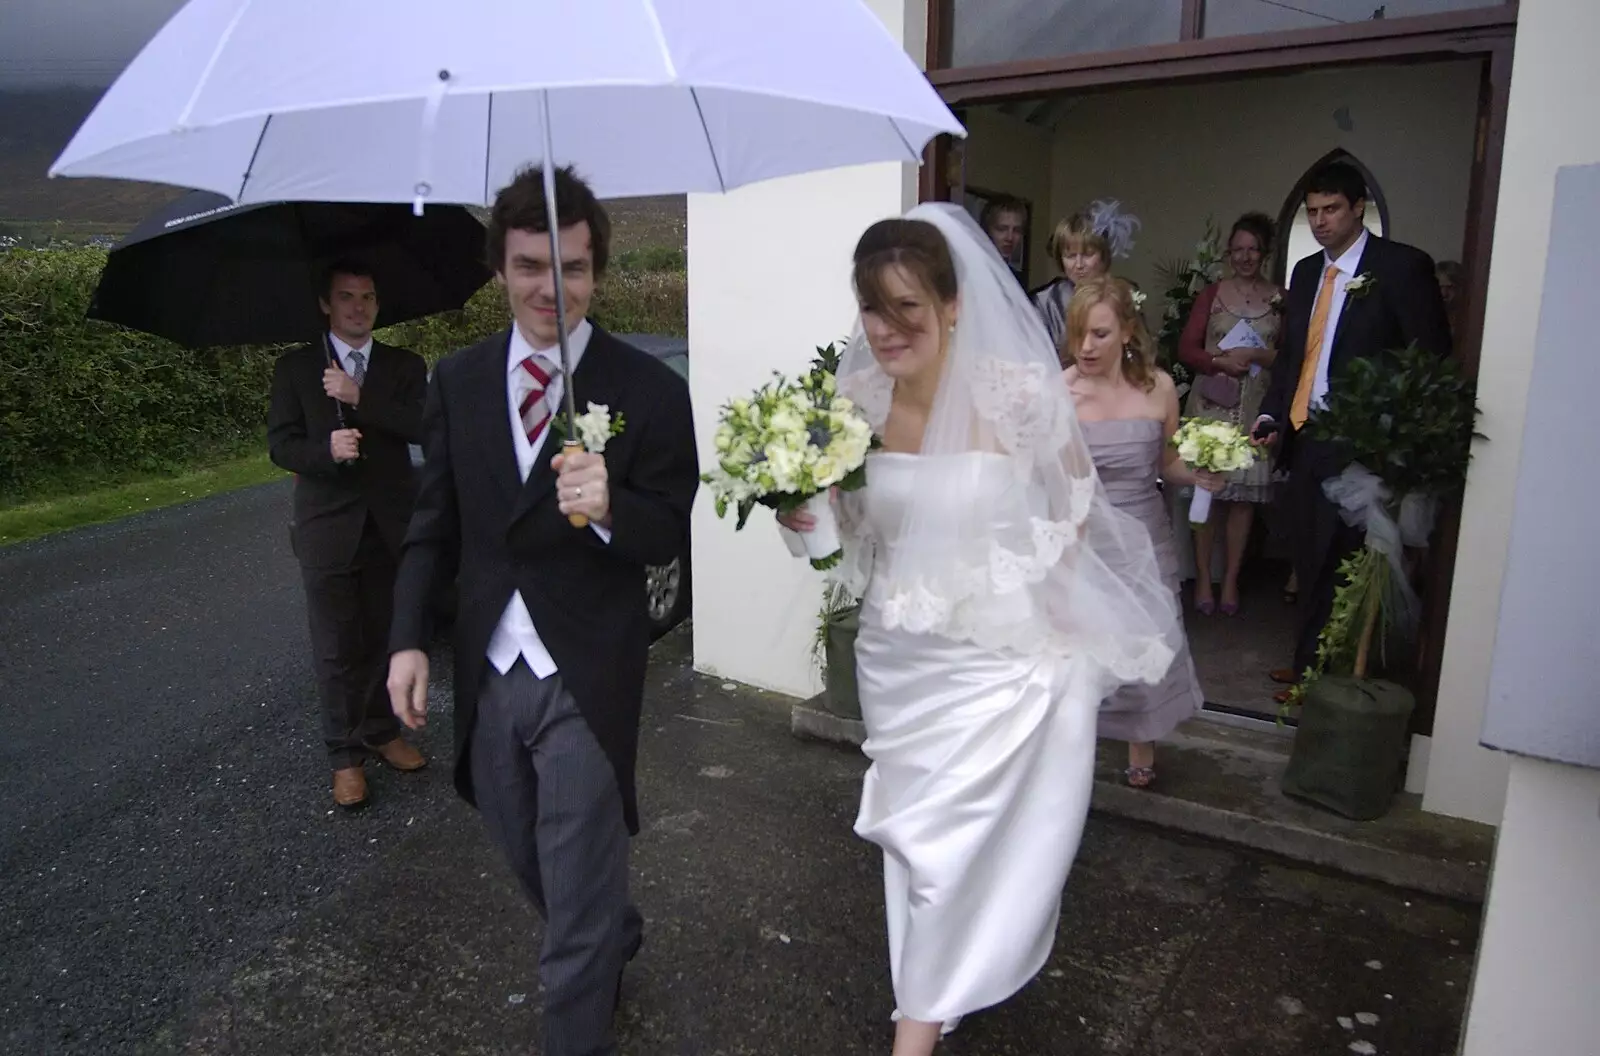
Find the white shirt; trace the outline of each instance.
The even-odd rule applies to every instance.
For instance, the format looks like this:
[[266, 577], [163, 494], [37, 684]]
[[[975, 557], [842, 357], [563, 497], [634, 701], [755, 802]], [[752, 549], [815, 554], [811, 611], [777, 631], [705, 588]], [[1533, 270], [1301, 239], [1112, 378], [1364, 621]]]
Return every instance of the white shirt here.
[[[545, 391], [545, 400], [551, 412], [540, 432], [530, 442], [524, 430], [520, 413], [521, 398], [527, 392], [527, 380], [520, 363], [537, 352], [548, 365], [559, 368], [560, 358], [559, 348], [535, 349], [524, 338], [519, 328], [513, 325], [507, 354], [506, 373], [507, 410], [520, 479], [526, 482], [546, 441], [564, 393], [565, 378], [554, 370]], [[557, 672], [557, 665], [542, 641], [520, 592], [515, 590], [488, 644], [487, 657], [501, 675], [509, 672], [520, 656], [539, 680]], [[593, 332], [593, 326], [586, 319], [568, 335], [568, 344], [572, 368], [576, 372]], [[609, 530], [591, 522], [591, 529], [608, 544], [612, 536]]]
[[1329, 263], [1339, 270], [1334, 282], [1330, 312], [1323, 332], [1318, 365], [1310, 397], [1310, 407], [1322, 408], [1328, 391], [1332, 349], [1340, 318], [1347, 298], [1346, 289], [1356, 276], [1358, 267], [1369, 240], [1369, 231], [1364, 227], [1359, 237], [1337, 260], [1329, 260], [1325, 252], [1323, 259], [1323, 270], [1318, 276], [1318, 291]]
[[347, 374], [354, 376], [355, 372], [355, 365], [352, 357], [353, 353], [359, 352], [363, 356], [363, 361], [368, 369], [371, 365], [371, 354], [373, 346], [373, 339], [369, 336], [366, 342], [358, 348], [351, 346], [337, 335], [330, 332], [330, 339], [341, 366]]

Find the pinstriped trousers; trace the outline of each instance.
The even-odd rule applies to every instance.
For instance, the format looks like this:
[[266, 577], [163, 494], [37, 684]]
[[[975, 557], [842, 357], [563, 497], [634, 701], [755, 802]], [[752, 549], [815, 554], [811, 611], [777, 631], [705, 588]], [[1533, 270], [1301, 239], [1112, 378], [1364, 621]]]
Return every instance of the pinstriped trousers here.
[[628, 894], [629, 841], [620, 794], [611, 765], [557, 674], [540, 681], [521, 659], [503, 676], [490, 665], [480, 696], [469, 753], [475, 798], [495, 843], [500, 847], [545, 923], [539, 964], [544, 994], [544, 1056], [615, 1056], [618, 1050], [612, 1026], [618, 976], [638, 943], [643, 921]]

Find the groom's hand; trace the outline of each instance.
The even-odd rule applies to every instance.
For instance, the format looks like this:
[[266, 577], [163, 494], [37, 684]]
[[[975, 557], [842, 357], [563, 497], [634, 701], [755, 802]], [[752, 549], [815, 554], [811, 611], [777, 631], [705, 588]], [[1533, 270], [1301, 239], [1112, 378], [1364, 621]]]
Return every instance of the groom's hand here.
[[564, 515], [582, 514], [593, 524], [609, 528], [609, 491], [607, 470], [603, 455], [580, 451], [556, 455], [551, 464], [558, 476], [557, 482], [559, 510]]
[[429, 661], [425, 651], [413, 649], [396, 652], [391, 657], [387, 686], [393, 712], [404, 725], [414, 730], [426, 725], [427, 692], [429, 673]]

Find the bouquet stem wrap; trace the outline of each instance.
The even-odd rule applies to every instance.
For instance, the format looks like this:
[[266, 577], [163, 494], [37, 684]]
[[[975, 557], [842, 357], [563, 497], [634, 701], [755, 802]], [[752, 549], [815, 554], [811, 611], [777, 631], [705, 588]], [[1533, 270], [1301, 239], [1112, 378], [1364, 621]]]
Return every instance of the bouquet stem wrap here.
[[802, 508], [814, 518], [815, 524], [811, 531], [799, 534], [807, 557], [815, 569], [826, 570], [837, 564], [842, 552], [838, 522], [827, 492], [819, 492], [808, 499]]
[[1211, 492], [1197, 485], [1194, 490], [1189, 509], [1189, 519], [1192, 524], [1203, 524], [1208, 521], [1212, 504], [1213, 496]]
[[1426, 547], [1436, 519], [1438, 503], [1434, 496], [1418, 492], [1409, 492], [1400, 499], [1396, 513], [1391, 513], [1392, 492], [1381, 478], [1359, 463], [1352, 463], [1339, 475], [1323, 482], [1324, 494], [1338, 507], [1345, 524], [1366, 529], [1365, 546], [1382, 555], [1390, 566], [1390, 597], [1385, 599], [1392, 624], [1402, 632], [1408, 632], [1414, 627], [1420, 608], [1420, 602], [1407, 577], [1403, 561], [1405, 547]]

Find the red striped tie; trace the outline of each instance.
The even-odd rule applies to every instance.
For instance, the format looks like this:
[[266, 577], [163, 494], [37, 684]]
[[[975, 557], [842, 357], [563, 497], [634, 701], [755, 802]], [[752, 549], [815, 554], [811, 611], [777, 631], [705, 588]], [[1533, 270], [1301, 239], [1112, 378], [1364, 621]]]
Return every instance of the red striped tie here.
[[523, 360], [520, 365], [526, 376], [529, 387], [522, 397], [519, 406], [519, 414], [529, 443], [534, 444], [551, 416], [545, 396], [552, 375], [537, 353]]

